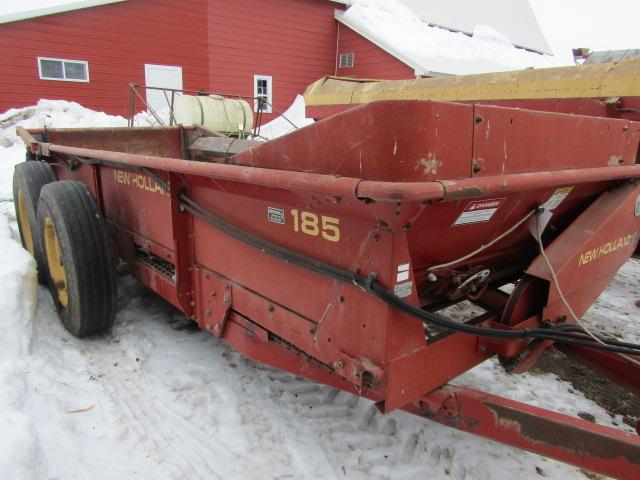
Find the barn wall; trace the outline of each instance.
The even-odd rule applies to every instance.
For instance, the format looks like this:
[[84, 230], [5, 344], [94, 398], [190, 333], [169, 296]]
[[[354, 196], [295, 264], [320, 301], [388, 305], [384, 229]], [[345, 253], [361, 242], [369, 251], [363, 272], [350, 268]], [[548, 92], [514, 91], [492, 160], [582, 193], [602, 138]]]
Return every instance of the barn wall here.
[[[128, 115], [129, 82], [145, 84], [144, 63], [182, 66], [184, 89], [206, 89], [208, 85], [207, 24], [204, 15], [207, 9], [207, 0], [191, 0], [187, 3], [168, 0], [137, 0], [127, 2], [73, 11], [0, 25], [0, 107], [0, 112], [12, 107], [33, 105], [41, 98], [73, 100], [87, 107], [112, 114]], [[37, 56], [89, 61], [90, 83], [82, 83], [39, 79]]]
[[374, 79], [393, 80], [408, 79], [415, 78], [415, 71], [413, 69], [368, 40], [341, 23], [339, 26], [339, 53], [354, 53], [354, 68], [338, 68], [337, 73], [338, 76], [362, 78]]
[[[325, 75], [334, 73], [335, 66], [337, 23], [332, 12], [341, 5], [325, 0], [282, 0], [229, 2], [224, 0], [211, 0], [208, 15], [210, 54], [209, 70], [210, 74], [209, 90], [225, 94], [254, 96], [253, 75], [273, 76], [273, 103], [277, 110], [282, 111], [290, 105], [297, 94], [301, 94], [310, 83]], [[278, 114], [274, 111], [273, 115], [265, 115], [265, 120], [269, 120]]]

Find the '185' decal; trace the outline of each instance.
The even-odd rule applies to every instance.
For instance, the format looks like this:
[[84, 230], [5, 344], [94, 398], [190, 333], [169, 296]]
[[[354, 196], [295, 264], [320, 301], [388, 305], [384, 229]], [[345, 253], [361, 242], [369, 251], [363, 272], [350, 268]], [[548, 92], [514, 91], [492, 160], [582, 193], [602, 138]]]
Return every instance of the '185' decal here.
[[292, 208], [291, 212], [293, 219], [293, 227], [295, 232], [301, 232], [307, 235], [314, 236], [321, 236], [326, 240], [337, 243], [340, 239], [340, 231], [339, 227], [340, 219], [326, 216], [319, 216], [313, 212], [300, 211]]

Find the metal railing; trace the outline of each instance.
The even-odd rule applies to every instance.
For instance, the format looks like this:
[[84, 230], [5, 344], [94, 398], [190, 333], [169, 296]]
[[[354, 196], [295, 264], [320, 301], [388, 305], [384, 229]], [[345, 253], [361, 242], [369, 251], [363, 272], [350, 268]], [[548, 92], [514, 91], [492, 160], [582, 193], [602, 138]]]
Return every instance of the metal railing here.
[[[183, 94], [201, 96], [218, 96], [230, 99], [246, 100], [253, 105], [254, 115], [253, 129], [252, 136], [256, 138], [263, 138], [260, 134], [262, 123], [263, 114], [265, 113], [263, 106], [271, 107], [271, 111], [281, 117], [290, 124], [297, 130], [299, 127], [281, 111], [278, 109], [264, 97], [260, 96], [259, 97], [236, 95], [232, 95], [210, 92], [202, 90], [194, 90], [176, 89], [136, 84], [131, 83], [130, 87], [129, 110], [128, 127], [134, 127], [138, 99], [146, 109], [160, 126], [167, 126], [166, 122], [162, 118], [159, 112], [149, 105], [148, 101], [142, 93], [150, 90], [163, 92], [169, 112], [168, 126], [178, 125], [174, 113], [174, 109], [176, 97]], [[255, 102], [258, 102], [259, 108], [255, 109]]]
[[[238, 99], [250, 101], [250, 103], [257, 102], [261, 105], [270, 105], [264, 97], [256, 97], [236, 95], [232, 95], [210, 92], [202, 90], [193, 91], [195, 90], [176, 89], [136, 84], [130, 84], [128, 126], [133, 128], [138, 102], [139, 100], [144, 107], [153, 117], [159, 126], [167, 126], [166, 121], [163, 120], [159, 112], [150, 105], [145, 97], [141, 92], [145, 93], [149, 90], [158, 91], [162, 92], [169, 108], [169, 126], [177, 125], [174, 113], [174, 109], [176, 97], [183, 94], [202, 96], [210, 96], [214, 95], [232, 99]], [[255, 113], [254, 124], [254, 129], [259, 130], [263, 109], [259, 108]]]

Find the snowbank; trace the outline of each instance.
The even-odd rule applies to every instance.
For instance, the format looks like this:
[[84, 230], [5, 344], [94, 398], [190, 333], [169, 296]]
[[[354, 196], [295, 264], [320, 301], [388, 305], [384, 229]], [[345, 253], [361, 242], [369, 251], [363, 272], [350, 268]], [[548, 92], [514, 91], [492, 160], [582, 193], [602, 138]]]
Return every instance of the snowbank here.
[[260, 127], [260, 136], [270, 140], [287, 134], [311, 124], [315, 121], [305, 117], [305, 109], [306, 107], [303, 95], [297, 95], [291, 106], [279, 117]]
[[[60, 100], [50, 100], [42, 99], [34, 106], [8, 110], [0, 115], [0, 147], [8, 147], [18, 144], [22, 145], [22, 141], [15, 133], [17, 125], [26, 128], [80, 128], [91, 127], [95, 128], [126, 127], [129, 121], [123, 117], [111, 115], [86, 108], [75, 102]], [[153, 116], [147, 112], [140, 112], [134, 116], [134, 125], [143, 127], [159, 125]], [[164, 123], [168, 124], [169, 113], [167, 109], [157, 113]]]
[[127, 120], [120, 116], [112, 116], [102, 112], [97, 112], [86, 108], [77, 103], [60, 100], [40, 100], [36, 106], [15, 109], [11, 109], [0, 115], [0, 146], [8, 147], [17, 143], [22, 143], [15, 131], [17, 125], [26, 128], [40, 128], [47, 127], [52, 128], [107, 127], [127, 127]]
[[524, 69], [529, 67], [540, 68], [560, 65], [559, 61], [550, 56], [534, 53], [513, 46], [509, 39], [489, 26], [478, 25], [474, 29], [472, 36], [428, 25], [409, 9], [396, 0], [352, 0], [352, 5], [345, 13], [339, 14], [339, 19], [366, 37], [376, 39], [378, 43], [418, 70], [420, 74], [438, 73], [460, 75]]
[[2, 330], [0, 334], [0, 433], [0, 477], [8, 479], [33, 479], [32, 466], [36, 462], [37, 444], [34, 426], [30, 417], [24, 410], [24, 405], [28, 392], [24, 377], [25, 372], [28, 368], [28, 356], [31, 340], [37, 293], [37, 279], [35, 261], [13, 237], [9, 222], [5, 214], [0, 214], [0, 312], [2, 312]]
[[[96, 128], [119, 127], [126, 127], [129, 123], [124, 117], [109, 115], [103, 112], [97, 112], [84, 107], [77, 103], [61, 100], [40, 100], [36, 106], [12, 109], [0, 114], [0, 147], [17, 147], [23, 149], [23, 143], [16, 133], [16, 126], [27, 128], [75, 128], [92, 127]], [[260, 136], [268, 140], [285, 135], [310, 124], [314, 121], [305, 117], [305, 104], [303, 96], [297, 95], [291, 106], [280, 116], [260, 128]], [[140, 112], [134, 118], [134, 126], [159, 126], [155, 118], [147, 112]], [[156, 113], [166, 125], [169, 121], [169, 111], [166, 109]], [[0, 174], [13, 169], [14, 164], [8, 164], [3, 161], [0, 165]], [[3, 184], [0, 184], [0, 198], [8, 198], [2, 190]]]

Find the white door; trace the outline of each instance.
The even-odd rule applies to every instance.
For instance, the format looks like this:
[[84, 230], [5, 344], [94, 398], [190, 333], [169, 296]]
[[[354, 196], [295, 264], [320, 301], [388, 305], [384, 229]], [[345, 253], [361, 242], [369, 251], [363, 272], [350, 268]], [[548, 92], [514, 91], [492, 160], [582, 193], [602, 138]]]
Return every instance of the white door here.
[[[145, 64], [145, 82], [147, 86], [175, 89], [181, 90], [183, 88], [182, 75], [182, 67], [176, 66]], [[171, 92], [167, 92], [159, 90], [147, 89], [146, 94], [147, 102], [150, 108], [157, 112], [169, 109], [171, 100]]]

